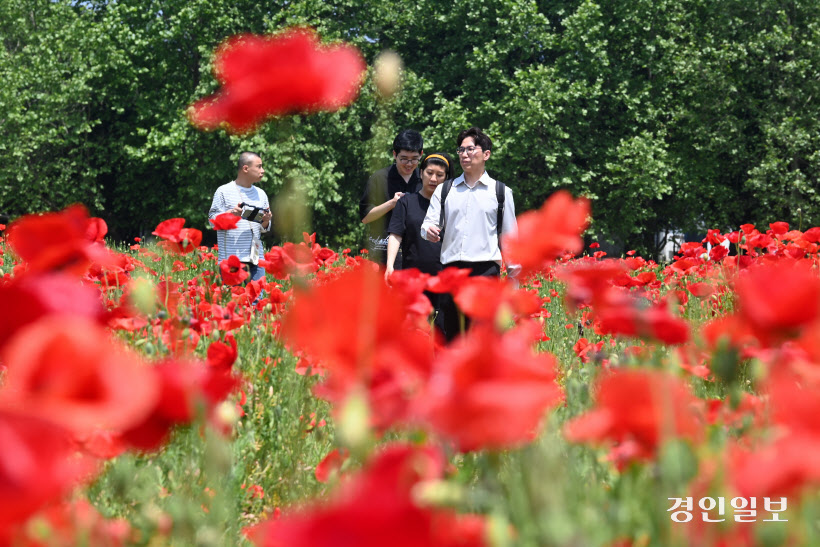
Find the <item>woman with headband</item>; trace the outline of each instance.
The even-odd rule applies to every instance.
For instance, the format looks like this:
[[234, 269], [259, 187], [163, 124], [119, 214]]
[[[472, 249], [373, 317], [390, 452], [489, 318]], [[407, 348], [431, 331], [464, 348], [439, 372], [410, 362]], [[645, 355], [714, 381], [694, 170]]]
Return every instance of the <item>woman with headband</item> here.
[[[417, 193], [406, 194], [399, 199], [394, 210], [388, 229], [389, 234], [385, 277], [386, 281], [393, 271], [396, 256], [401, 247], [403, 258], [402, 269], [417, 268], [425, 273], [436, 275], [441, 269], [440, 256], [441, 242], [430, 242], [420, 237], [420, 229], [430, 203], [430, 199], [437, 186], [446, 180], [453, 177], [453, 161], [447, 153], [434, 153], [427, 156], [420, 165], [422, 187]], [[435, 308], [436, 304], [431, 297], [432, 302]], [[428, 297], [435, 296], [428, 293]]]

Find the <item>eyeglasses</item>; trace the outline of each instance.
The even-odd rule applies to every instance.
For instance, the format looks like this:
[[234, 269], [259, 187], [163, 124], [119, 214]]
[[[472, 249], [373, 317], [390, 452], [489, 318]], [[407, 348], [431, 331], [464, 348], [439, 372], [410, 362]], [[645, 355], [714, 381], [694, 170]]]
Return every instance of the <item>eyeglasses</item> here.
[[460, 155], [466, 152], [469, 155], [474, 154], [475, 150], [481, 148], [480, 146], [470, 146], [468, 147], [458, 147], [456, 151], [457, 155]]
[[398, 156], [397, 161], [405, 165], [414, 165], [419, 163], [420, 159], [420, 157], [412, 158], [405, 158], [399, 157]]

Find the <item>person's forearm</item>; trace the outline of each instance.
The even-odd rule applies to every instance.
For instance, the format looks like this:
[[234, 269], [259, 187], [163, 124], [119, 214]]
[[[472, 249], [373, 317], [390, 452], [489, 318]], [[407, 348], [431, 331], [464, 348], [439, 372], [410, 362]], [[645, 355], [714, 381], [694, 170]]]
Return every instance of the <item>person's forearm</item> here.
[[367, 224], [376, 220], [384, 216], [388, 212], [392, 210], [395, 206], [395, 201], [390, 200], [380, 205], [373, 207], [362, 220], [362, 223]]
[[392, 233], [389, 235], [387, 247], [387, 260], [386, 264], [388, 269], [392, 270], [402, 241], [402, 237]]

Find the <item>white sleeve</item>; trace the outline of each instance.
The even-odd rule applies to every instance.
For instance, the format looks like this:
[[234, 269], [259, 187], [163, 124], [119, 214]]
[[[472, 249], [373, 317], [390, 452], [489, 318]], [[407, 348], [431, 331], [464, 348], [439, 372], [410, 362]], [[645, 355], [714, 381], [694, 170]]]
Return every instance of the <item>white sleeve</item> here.
[[505, 235], [509, 233], [513, 234], [517, 232], [517, 222], [515, 214], [515, 209], [512, 191], [509, 187], [505, 187], [505, 200], [501, 234]]
[[428, 208], [423, 222], [421, 226], [421, 237], [427, 241], [427, 229], [431, 226], [438, 225], [440, 221], [441, 201], [441, 197], [443, 184], [440, 184], [436, 189], [431, 197], [430, 204]]
[[217, 216], [227, 211], [228, 210], [226, 200], [221, 188], [220, 188], [215, 192], [209, 212], [208, 218], [212, 220]]
[[[265, 191], [260, 188], [259, 190], [262, 194], [264, 198], [264, 203], [266, 208], [270, 210], [270, 205], [268, 197]], [[272, 228], [273, 224], [273, 219], [271, 218], [267, 228], [266, 228], [260, 224], [261, 231], [264, 233], [270, 232]]]

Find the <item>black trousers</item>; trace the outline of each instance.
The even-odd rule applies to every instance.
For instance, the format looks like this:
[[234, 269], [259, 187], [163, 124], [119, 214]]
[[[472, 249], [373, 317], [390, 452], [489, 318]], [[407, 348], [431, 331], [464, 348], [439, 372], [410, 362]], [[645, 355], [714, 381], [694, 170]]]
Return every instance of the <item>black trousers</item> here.
[[[436, 321], [448, 342], [451, 341], [464, 331], [465, 332], [469, 328], [470, 320], [459, 311], [451, 294], [440, 294], [439, 305], [439, 311], [440, 321]], [[455, 267], [465, 269], [470, 269], [470, 276], [500, 276], [500, 265], [494, 261], [476, 262], [457, 261], [452, 263], [444, 264], [444, 268], [451, 267]]]

